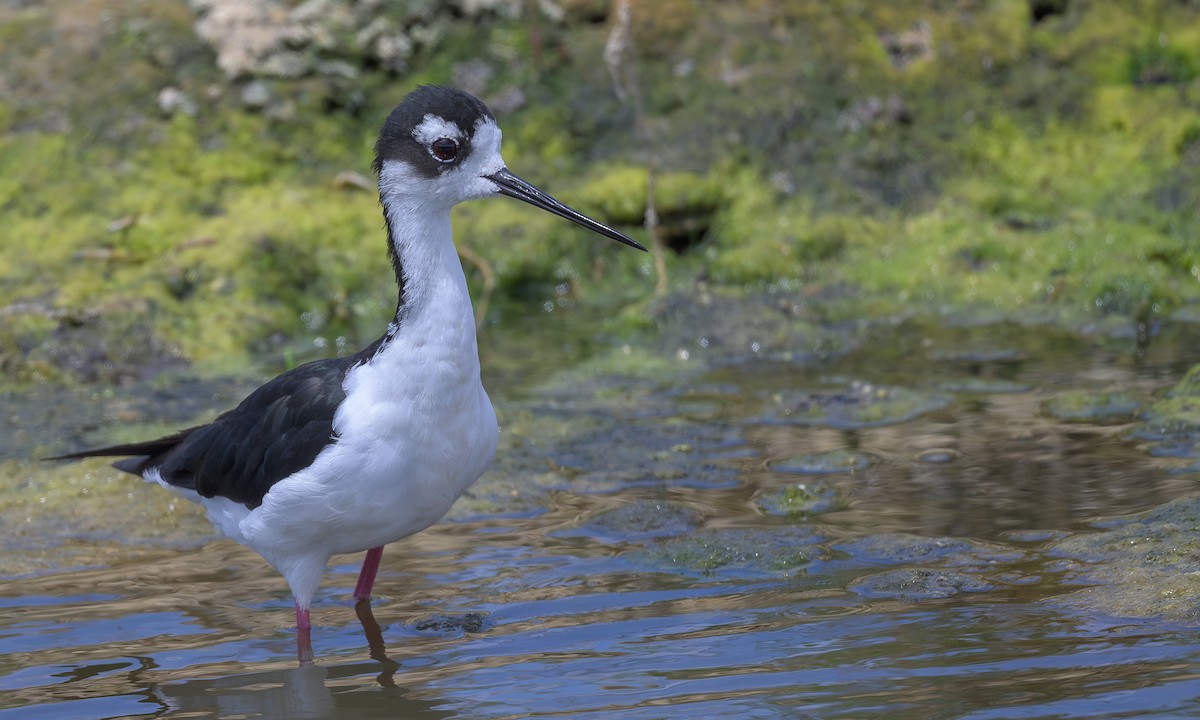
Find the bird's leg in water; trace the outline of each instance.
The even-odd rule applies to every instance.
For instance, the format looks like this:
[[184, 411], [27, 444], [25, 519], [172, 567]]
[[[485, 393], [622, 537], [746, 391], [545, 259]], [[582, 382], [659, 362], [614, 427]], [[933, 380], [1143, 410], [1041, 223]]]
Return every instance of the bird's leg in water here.
[[296, 624], [297, 658], [300, 665], [311, 663], [314, 657], [311, 641], [311, 630], [310, 613], [307, 608], [302, 610], [297, 602], [296, 606]]
[[354, 592], [354, 599], [356, 603], [362, 600], [370, 600], [373, 584], [380, 565], [383, 550], [382, 546], [368, 550], [361, 569]]

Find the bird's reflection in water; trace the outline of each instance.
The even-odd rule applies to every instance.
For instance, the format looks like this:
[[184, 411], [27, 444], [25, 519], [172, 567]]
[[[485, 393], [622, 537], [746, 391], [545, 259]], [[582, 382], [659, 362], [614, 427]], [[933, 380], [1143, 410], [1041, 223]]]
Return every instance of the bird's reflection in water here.
[[362, 626], [368, 645], [370, 657], [380, 663], [383, 669], [377, 678], [378, 683], [383, 687], [388, 688], [395, 687], [394, 674], [401, 665], [387, 656], [382, 634], [381, 627], [374, 617], [372, 607], [369, 599], [361, 599], [355, 603], [355, 612]]
[[[379, 717], [430, 720], [449, 717], [453, 712], [434, 709], [441, 701], [409, 698], [407, 689], [397, 686], [395, 675], [401, 665], [387, 656], [380, 624], [375, 619], [369, 600], [361, 600], [354, 607], [363, 629], [371, 661], [326, 666], [310, 662], [292, 668], [246, 673], [159, 685], [155, 700], [165, 705], [167, 714], [184, 713], [220, 717], [314, 718], [368, 718]], [[366, 678], [377, 672], [375, 681], [383, 691], [365, 692]], [[362, 678], [364, 682], [357, 685], [345, 682], [347, 678]], [[311, 641], [307, 649], [311, 655]]]

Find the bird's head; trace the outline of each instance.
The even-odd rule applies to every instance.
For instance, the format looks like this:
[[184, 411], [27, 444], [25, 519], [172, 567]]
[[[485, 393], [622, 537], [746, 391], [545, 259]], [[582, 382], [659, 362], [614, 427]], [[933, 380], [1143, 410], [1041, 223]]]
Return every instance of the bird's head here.
[[632, 247], [645, 250], [640, 244], [623, 234], [572, 209], [510, 172], [501, 155], [501, 132], [491, 111], [477, 98], [456, 89], [437, 86], [421, 86], [407, 95], [385, 121], [376, 144], [375, 170], [379, 173], [380, 197], [385, 204], [403, 199], [433, 209], [448, 209], [459, 202], [499, 194], [516, 198]]

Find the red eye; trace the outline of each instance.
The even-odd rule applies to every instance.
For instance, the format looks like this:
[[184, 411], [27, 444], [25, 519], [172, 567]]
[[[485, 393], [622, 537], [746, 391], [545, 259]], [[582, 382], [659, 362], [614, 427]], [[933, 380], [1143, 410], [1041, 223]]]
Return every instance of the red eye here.
[[448, 163], [454, 161], [457, 157], [459, 148], [459, 144], [456, 140], [449, 138], [439, 138], [430, 145], [431, 154], [439, 161]]

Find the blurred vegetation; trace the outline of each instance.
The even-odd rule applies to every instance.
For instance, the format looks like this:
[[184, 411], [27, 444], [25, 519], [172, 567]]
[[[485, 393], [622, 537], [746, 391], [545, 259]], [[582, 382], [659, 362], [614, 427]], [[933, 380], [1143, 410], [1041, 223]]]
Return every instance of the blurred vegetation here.
[[[1185, 308], [1194, 315], [1200, 288], [1200, 3], [1172, 0], [923, 0], [911, 2], [641, 0], [633, 6], [639, 77], [655, 142], [656, 196], [674, 294], [688, 295], [701, 279], [708, 293], [802, 292], [815, 321], [965, 309], [1072, 326], [1152, 325]], [[352, 81], [318, 75], [266, 80], [271, 102], [250, 108], [242, 97], [250, 78], [223, 77], [184, 0], [55, 0], [0, 8], [0, 209], [0, 369], [16, 380], [121, 380], [175, 362], [213, 362], [319, 343], [332, 352], [370, 342], [390, 316], [394, 296], [373, 181], [335, 180], [343, 170], [367, 174], [374, 135], [385, 113], [416, 83], [453, 84], [466, 67], [485, 67], [480, 94], [488, 100], [521, 94], [501, 115], [509, 167], [567, 202], [638, 235], [645, 203], [646, 159], [635, 135], [632, 109], [614, 94], [602, 57], [610, 26], [608, 2], [561, 1], [556, 19], [529, 3], [515, 16], [500, 12], [450, 24], [401, 71], [363, 66]], [[488, 322], [537, 311], [549, 297], [624, 308], [626, 328], [643, 327], [656, 310], [648, 258], [587, 237], [559, 219], [502, 199], [457, 209], [456, 237], [490, 264], [498, 285]], [[182, 93], [190, 105], [165, 107], [164, 88]]]

